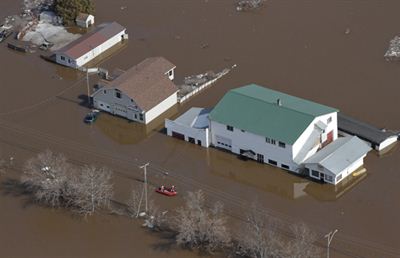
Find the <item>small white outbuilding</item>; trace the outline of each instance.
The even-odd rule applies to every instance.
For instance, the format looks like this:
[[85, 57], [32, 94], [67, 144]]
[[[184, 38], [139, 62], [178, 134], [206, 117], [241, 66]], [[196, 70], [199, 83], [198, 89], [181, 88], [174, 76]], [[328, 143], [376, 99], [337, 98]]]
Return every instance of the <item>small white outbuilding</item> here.
[[90, 14], [80, 13], [79, 14], [76, 19], [76, 22], [77, 26], [84, 28], [87, 28], [93, 25], [94, 25], [94, 16]]

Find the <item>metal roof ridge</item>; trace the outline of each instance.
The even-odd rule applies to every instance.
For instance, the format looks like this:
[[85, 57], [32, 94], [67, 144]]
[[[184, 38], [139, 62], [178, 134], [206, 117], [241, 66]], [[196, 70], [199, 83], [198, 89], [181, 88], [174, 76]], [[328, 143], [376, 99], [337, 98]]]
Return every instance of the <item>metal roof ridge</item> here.
[[280, 106], [271, 102], [265, 101], [264, 101], [261, 99], [250, 96], [239, 92], [235, 91], [232, 90], [232, 92], [236, 93], [236, 94], [251, 98], [252, 99], [257, 100], [257, 101], [265, 103], [273, 106], [274, 105], [278, 106], [276, 107], [281, 107], [291, 111], [295, 112], [311, 117], [316, 118], [317, 116], [297, 110], [290, 108], [287, 107], [283, 105], [280, 105]]
[[337, 140], [335, 141], [340, 140], [344, 141], [346, 138], [346, 141], [341, 145], [337, 148], [335, 149], [325, 157], [319, 162], [317, 163], [321, 163], [332, 156], [336, 152], [341, 149], [356, 136], [352, 136], [354, 137], [343, 137], [336, 139]]

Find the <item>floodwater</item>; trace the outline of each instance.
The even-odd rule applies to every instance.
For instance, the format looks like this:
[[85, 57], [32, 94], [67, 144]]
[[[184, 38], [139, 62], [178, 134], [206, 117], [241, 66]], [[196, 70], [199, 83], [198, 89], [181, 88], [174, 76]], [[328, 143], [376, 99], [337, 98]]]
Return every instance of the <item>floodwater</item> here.
[[[162, 129], [162, 118], [147, 127], [103, 114], [94, 125], [88, 126], [81, 122], [87, 110], [84, 106], [86, 86], [83, 74], [40, 60], [38, 54], [24, 55], [7, 50], [4, 43], [0, 47], [0, 55], [2, 60], [0, 106], [0, 154], [14, 156], [21, 160], [45, 148], [62, 151], [75, 161], [108, 165], [118, 172], [117, 194], [122, 199], [126, 198], [130, 183], [141, 177], [137, 164], [151, 161], [149, 176], [154, 185], [162, 182], [173, 183], [181, 190], [203, 189], [211, 200], [219, 200], [224, 202], [230, 216], [240, 220], [252, 201], [257, 198], [269, 213], [290, 223], [301, 220], [313, 226], [322, 236], [336, 227], [339, 231], [332, 243], [334, 257], [400, 257], [399, 241], [396, 233], [400, 228], [399, 179], [400, 152], [397, 146], [383, 156], [372, 152], [366, 158], [365, 167], [367, 172], [336, 187], [318, 184], [256, 162], [239, 160], [233, 155], [212, 148], [207, 149], [164, 136]], [[193, 106], [213, 107], [227, 90], [250, 83], [256, 83], [297, 96], [335, 107], [347, 114], [380, 127], [400, 130], [400, 122], [397, 104], [400, 91], [397, 86], [400, 80], [399, 63], [385, 61], [383, 57], [390, 39], [399, 33], [398, 12], [400, 2], [395, 0], [378, 1], [372, 0], [337, 1], [303, 0], [269, 0], [264, 8], [255, 12], [237, 13], [231, 0], [215, 0], [193, 1], [178, 0], [160, 1], [96, 0], [96, 23], [115, 20], [128, 28], [129, 38], [128, 44], [103, 61], [101, 66], [111, 71], [116, 68], [126, 69], [150, 56], [162, 55], [177, 65], [177, 83], [185, 76], [238, 65], [233, 71], [204, 92], [168, 112], [165, 117], [175, 117]], [[56, 254], [77, 257], [148, 257], [161, 251], [153, 246], [158, 242], [157, 237], [146, 233], [132, 222], [123, 218], [101, 217], [84, 222], [72, 218], [67, 214], [32, 206], [25, 207], [19, 197], [4, 195], [0, 197], [2, 210], [0, 242], [3, 257], [52, 257]], [[14, 14], [20, 5], [17, 1], [3, 0], [0, 4], [0, 15]], [[161, 250], [164, 257], [187, 257], [196, 254], [175, 250], [169, 252]], [[176, 199], [165, 204], [169, 209], [179, 205], [180, 201]], [[157, 198], [158, 202], [165, 202], [165, 198]]]

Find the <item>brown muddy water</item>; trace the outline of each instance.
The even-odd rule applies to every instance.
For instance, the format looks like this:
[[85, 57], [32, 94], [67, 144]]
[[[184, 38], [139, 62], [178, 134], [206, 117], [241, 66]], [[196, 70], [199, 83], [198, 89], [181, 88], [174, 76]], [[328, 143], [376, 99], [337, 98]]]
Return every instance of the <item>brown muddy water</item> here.
[[[141, 177], [138, 165], [146, 161], [151, 161], [150, 180], [154, 186], [162, 182], [173, 183], [182, 191], [202, 188], [206, 192], [210, 201], [219, 200], [224, 202], [229, 215], [240, 221], [252, 201], [258, 199], [270, 214], [281, 218], [289, 224], [301, 220], [306, 222], [319, 232], [323, 244], [323, 235], [335, 228], [340, 229], [332, 243], [334, 257], [400, 257], [399, 240], [396, 233], [400, 229], [399, 176], [400, 152], [397, 146], [381, 157], [372, 151], [364, 162], [368, 172], [335, 187], [311, 182], [268, 166], [238, 159], [233, 155], [210, 148], [206, 149], [167, 137], [162, 132], [162, 118], [149, 126], [143, 126], [103, 114], [94, 125], [88, 126], [81, 122], [85, 114], [84, 100], [86, 89], [82, 74], [41, 60], [37, 54], [23, 55], [8, 50], [3, 43], [0, 47], [1, 64], [0, 125], [0, 154], [7, 156], [13, 155], [19, 161], [47, 147], [65, 153], [76, 162], [88, 162], [107, 165], [114, 169], [118, 175], [116, 196], [122, 200], [126, 197], [132, 183]], [[306, 0], [269, 0], [264, 9], [248, 13], [237, 13], [231, 0], [188, 1], [184, 0], [112, 1], [96, 0], [96, 23], [115, 20], [127, 27], [130, 38], [128, 44], [100, 64], [111, 70], [118, 68], [126, 69], [149, 56], [162, 55], [177, 65], [177, 82], [187, 75], [238, 65], [236, 69], [203, 93], [168, 112], [165, 116], [174, 118], [192, 106], [213, 107], [228, 89], [251, 83], [256, 83], [294, 95], [335, 107], [347, 114], [380, 127], [400, 129], [398, 101], [400, 94], [398, 84], [400, 80], [399, 63], [385, 61], [383, 57], [390, 39], [400, 33], [398, 19], [399, 1], [357, 0], [350, 1]], [[3, 194], [0, 198], [1, 210], [0, 257], [151, 257], [161, 255], [167, 257], [189, 257], [197, 254], [171, 249], [160, 249], [155, 246], [161, 240], [156, 236], [148, 234], [131, 221], [111, 216], [98, 216], [88, 221], [80, 221], [65, 213], [25, 204], [22, 198]], [[18, 1], [2, 0], [0, 4], [0, 17], [16, 13], [19, 6]], [[180, 204], [182, 199], [170, 200], [156, 197], [158, 202], [171, 209]]]

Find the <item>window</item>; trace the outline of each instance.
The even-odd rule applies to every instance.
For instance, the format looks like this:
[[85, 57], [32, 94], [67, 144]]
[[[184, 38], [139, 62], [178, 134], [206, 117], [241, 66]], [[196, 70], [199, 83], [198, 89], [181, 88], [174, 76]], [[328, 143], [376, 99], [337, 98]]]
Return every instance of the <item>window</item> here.
[[268, 163], [276, 166], [277, 165], [277, 161], [269, 159], [268, 162]]
[[71, 59], [68, 59], [68, 63], [71, 63]]
[[107, 104], [107, 108], [110, 108], [109, 104], [108, 106]]
[[139, 119], [143, 121], [143, 114], [140, 114], [139, 117]]
[[332, 117], [329, 117], [327, 120], [328, 125], [331, 121], [332, 123]]
[[244, 133], [245, 131], [246, 130], [242, 130], [240, 131]]
[[103, 93], [106, 94], [108, 92], [105, 90], [103, 90]]
[[170, 70], [168, 73], [169, 76], [172, 76], [173, 74], [173, 70]]
[[63, 56], [60, 57], [62, 61], [65, 61], [65, 57]]
[[333, 177], [329, 175], [325, 175], [325, 180], [329, 182], [332, 182], [333, 178]]
[[284, 164], [281, 164], [281, 167], [285, 169], [288, 169], [289, 171], [289, 166]]
[[134, 102], [132, 98], [131, 100], [132, 104]]
[[336, 181], [340, 181], [342, 178], [342, 174], [341, 174], [337, 176]]
[[280, 141], [279, 142], [279, 147], [284, 148], [285, 148], [286, 145], [284, 145], [286, 144]]
[[315, 177], [319, 177], [319, 172], [315, 170], [312, 170], [312, 176]]
[[117, 98], [121, 98], [121, 92], [117, 91], [116, 90], [115, 95]]
[[305, 169], [306, 174], [310, 175], [308, 174], [310, 174], [310, 169], [306, 168]]
[[276, 143], [277, 142], [273, 139], [266, 137], [265, 139], [267, 143], [269, 143], [275, 145]]
[[103, 107], [104, 106], [101, 102], [100, 106]]
[[188, 140], [189, 142], [194, 144], [195, 143], [195, 139], [191, 137], [188, 137]]
[[226, 127], [228, 131], [233, 131], [233, 126], [227, 125]]

